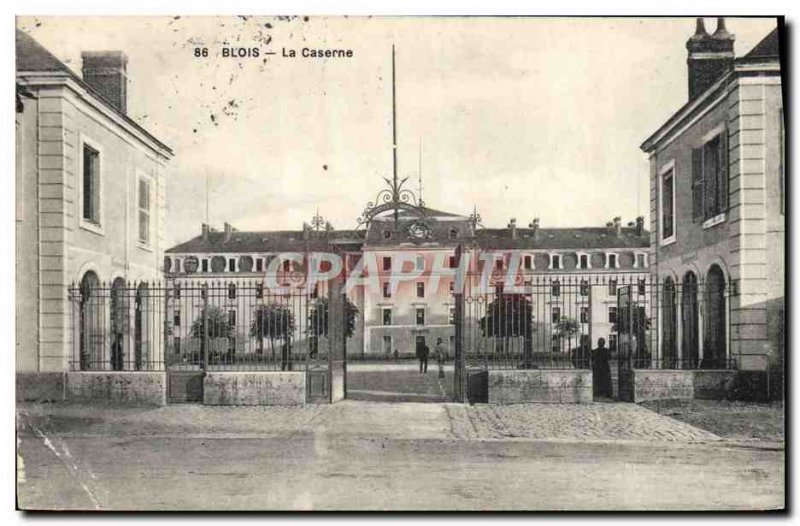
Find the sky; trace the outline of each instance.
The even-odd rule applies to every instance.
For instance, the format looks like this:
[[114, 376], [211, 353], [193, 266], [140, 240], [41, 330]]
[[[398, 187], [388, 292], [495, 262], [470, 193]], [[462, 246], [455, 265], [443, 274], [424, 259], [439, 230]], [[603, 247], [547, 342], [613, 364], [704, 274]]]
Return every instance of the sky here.
[[[627, 222], [648, 213], [648, 161], [638, 146], [687, 101], [686, 41], [694, 31], [694, 18], [547, 18], [181, 17], [19, 17], [16, 23], [79, 74], [82, 50], [123, 50], [128, 56], [128, 114], [176, 152], [168, 170], [166, 240], [168, 247], [198, 235], [206, 218], [217, 229], [226, 221], [241, 230], [299, 229], [318, 211], [338, 229], [354, 228], [358, 216], [392, 176], [392, 126], [391, 73], [392, 44], [396, 49], [398, 172], [416, 193], [421, 167], [424, 203], [433, 208], [468, 215], [476, 206], [486, 226], [504, 227], [513, 216], [522, 227], [538, 216], [542, 227], [603, 225], [617, 215]], [[776, 26], [776, 19], [728, 18], [727, 29], [736, 36], [736, 55], [743, 55]], [[299, 57], [302, 48], [351, 49], [354, 57], [321, 59]], [[259, 48], [259, 58], [222, 58], [224, 47]], [[194, 57], [197, 47], [208, 47], [209, 57]], [[705, 19], [709, 33], [716, 28], [716, 19]], [[296, 51], [297, 58], [283, 58], [283, 49]]]

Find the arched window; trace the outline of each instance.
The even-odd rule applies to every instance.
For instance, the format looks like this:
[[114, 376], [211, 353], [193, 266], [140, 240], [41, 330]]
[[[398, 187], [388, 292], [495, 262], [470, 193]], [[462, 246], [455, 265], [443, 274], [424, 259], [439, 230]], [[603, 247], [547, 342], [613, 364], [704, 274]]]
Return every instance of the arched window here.
[[128, 331], [127, 324], [129, 319], [128, 310], [129, 301], [126, 293], [125, 282], [122, 278], [116, 278], [112, 284], [110, 296], [111, 301], [110, 316], [111, 346], [111, 369], [117, 371], [124, 369], [125, 353], [125, 335]]
[[148, 307], [148, 286], [144, 283], [140, 283], [136, 290], [135, 301], [134, 332], [134, 370], [140, 370], [144, 367], [148, 360], [149, 331], [150, 321], [148, 317], [151, 313]]
[[90, 370], [94, 368], [101, 362], [103, 337], [102, 330], [102, 316], [100, 282], [96, 274], [92, 271], [87, 271], [82, 278], [80, 284], [80, 292], [79, 325], [80, 329], [79, 346], [79, 370]]
[[682, 305], [681, 314], [683, 362], [685, 367], [694, 368], [698, 366], [699, 352], [699, 342], [698, 335], [699, 317], [697, 291], [697, 277], [693, 272], [689, 271], [684, 276], [682, 286]]
[[677, 358], [677, 299], [675, 284], [671, 277], [668, 277], [664, 280], [663, 289], [662, 350], [662, 362], [665, 367], [673, 368], [676, 364]]
[[711, 266], [706, 278], [705, 303], [704, 356], [703, 363], [705, 367], [723, 367], [727, 355], [725, 281], [725, 277], [721, 268], [716, 264]]

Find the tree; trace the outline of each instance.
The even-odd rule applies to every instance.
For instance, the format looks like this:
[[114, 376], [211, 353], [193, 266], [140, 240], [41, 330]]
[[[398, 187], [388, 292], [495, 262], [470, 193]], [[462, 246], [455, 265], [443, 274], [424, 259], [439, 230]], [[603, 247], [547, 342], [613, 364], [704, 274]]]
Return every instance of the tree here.
[[266, 337], [270, 342], [271, 360], [275, 360], [275, 342], [282, 340], [287, 353], [291, 344], [291, 336], [295, 329], [295, 322], [294, 315], [287, 306], [277, 304], [276, 303], [265, 305], [261, 304], [256, 307], [250, 329], [250, 333], [251, 337], [256, 338], [259, 344], [257, 352], [259, 355], [263, 354], [263, 342]]
[[[308, 322], [308, 329], [312, 355], [316, 355], [318, 348], [318, 342], [320, 337], [327, 337], [329, 328], [329, 299], [324, 297], [317, 299], [310, 310]], [[359, 311], [349, 298], [345, 298], [345, 336], [349, 339], [353, 334], [355, 330], [355, 326]]]
[[[191, 336], [200, 340], [201, 344], [200, 362], [203, 363], [206, 355], [206, 335], [209, 340], [220, 338], [231, 338], [233, 335], [233, 331], [226, 314], [221, 308], [213, 305], [205, 305], [201, 311], [199, 316], [193, 322], [191, 328]], [[207, 335], [205, 326], [206, 318], [208, 321], [208, 330]]]
[[523, 368], [530, 368], [532, 364], [532, 346], [533, 324], [532, 319], [533, 311], [531, 301], [523, 294], [513, 294], [499, 293], [494, 300], [487, 307], [486, 315], [479, 320], [480, 328], [484, 337], [500, 338], [502, 349], [506, 348], [508, 339], [523, 337], [523, 351], [524, 357]]

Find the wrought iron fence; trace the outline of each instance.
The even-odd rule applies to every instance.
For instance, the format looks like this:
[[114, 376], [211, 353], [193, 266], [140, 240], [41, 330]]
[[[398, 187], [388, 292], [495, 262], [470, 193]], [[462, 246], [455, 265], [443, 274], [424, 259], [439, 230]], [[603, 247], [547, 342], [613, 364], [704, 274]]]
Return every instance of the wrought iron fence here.
[[225, 371], [258, 370], [304, 370], [310, 362], [327, 359], [328, 301], [323, 284], [311, 290], [301, 287], [291, 287], [279, 292], [265, 287], [261, 282], [246, 280], [208, 281], [175, 280], [167, 282], [70, 287], [73, 336], [70, 364], [73, 370], [135, 371], [140, 370], [190, 370], [199, 369]]
[[[671, 369], [732, 368], [736, 365], [729, 352], [730, 289], [723, 283], [675, 283], [670, 280], [660, 282], [647, 275], [584, 274], [580, 275], [535, 277], [516, 280], [512, 289], [501, 282], [486, 286], [477, 286], [481, 276], [467, 276], [464, 294], [461, 335], [466, 368], [503, 369], [590, 369], [595, 356], [606, 353], [623, 368], [666, 368]], [[592, 352], [601, 345], [600, 339], [609, 353]]]

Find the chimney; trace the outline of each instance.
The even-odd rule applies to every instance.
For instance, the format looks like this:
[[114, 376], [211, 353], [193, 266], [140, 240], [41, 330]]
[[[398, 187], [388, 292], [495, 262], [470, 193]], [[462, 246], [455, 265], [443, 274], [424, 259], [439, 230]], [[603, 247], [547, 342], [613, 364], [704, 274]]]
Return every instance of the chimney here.
[[696, 33], [686, 42], [687, 52], [689, 99], [693, 99], [701, 94], [733, 68], [734, 58], [734, 43], [735, 37], [726, 30], [724, 18], [718, 18], [716, 30], [712, 36], [707, 33], [702, 18], [697, 18]]
[[621, 237], [621, 231], [622, 227], [621, 222], [621, 217], [618, 216], [613, 218], [613, 226], [612, 226], [615, 236], [620, 237]]
[[202, 238], [204, 241], [208, 241], [209, 237], [210, 230], [211, 230], [209, 225], [205, 223], [203, 223], [201, 228], [202, 234]]
[[517, 238], [517, 231], [516, 218], [511, 218], [508, 227], [510, 231], [510, 236], [512, 240], [516, 240]]
[[534, 218], [530, 224], [529, 225], [529, 229], [530, 227], [533, 231], [533, 235], [534, 239], [538, 238], [539, 234], [539, 218]]
[[642, 236], [644, 232], [644, 217], [639, 215], [636, 219], [636, 231], [635, 231], [637, 236]]
[[223, 241], [226, 243], [230, 241], [231, 240], [232, 234], [235, 230], [235, 228], [230, 224], [226, 222], [224, 224], [224, 236]]
[[127, 107], [127, 57], [122, 51], [104, 51], [90, 52], [86, 51], [81, 53], [82, 59], [82, 72], [84, 81], [102, 96], [109, 103], [122, 113], [126, 113]]

